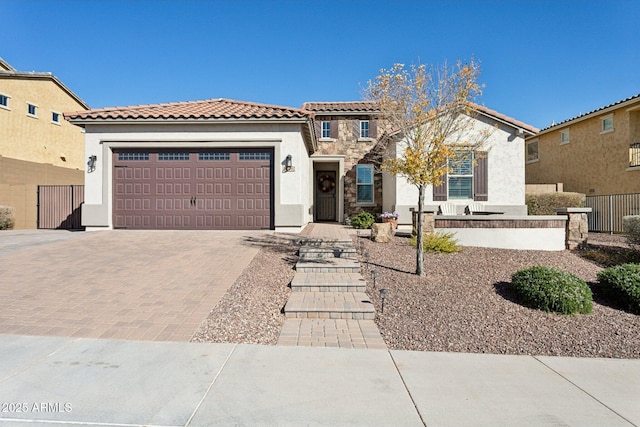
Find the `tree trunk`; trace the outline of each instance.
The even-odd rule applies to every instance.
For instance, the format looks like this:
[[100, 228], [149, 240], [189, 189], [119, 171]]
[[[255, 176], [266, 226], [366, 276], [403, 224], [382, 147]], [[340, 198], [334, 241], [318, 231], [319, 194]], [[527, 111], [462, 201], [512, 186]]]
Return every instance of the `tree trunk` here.
[[424, 191], [424, 185], [418, 185], [419, 198], [418, 201], [418, 214], [416, 234], [416, 242], [417, 240], [416, 249], [416, 274], [420, 276], [425, 276], [424, 262], [423, 243], [424, 238], [423, 229], [423, 213]]

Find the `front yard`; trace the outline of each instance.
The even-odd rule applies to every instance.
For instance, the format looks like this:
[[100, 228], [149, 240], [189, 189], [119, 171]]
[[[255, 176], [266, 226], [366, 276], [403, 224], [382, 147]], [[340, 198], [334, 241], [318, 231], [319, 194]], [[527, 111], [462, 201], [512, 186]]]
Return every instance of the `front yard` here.
[[[462, 252], [450, 254], [425, 254], [426, 278], [415, 277], [415, 250], [404, 237], [396, 237], [392, 243], [383, 244], [364, 239], [366, 252], [370, 253], [370, 266], [364, 271], [368, 284], [368, 292], [376, 304], [377, 314], [376, 321], [389, 348], [408, 350], [595, 357], [640, 358], [640, 317], [610, 306], [597, 294], [596, 275], [602, 268], [577, 252], [564, 251], [560, 252], [525, 251], [463, 247]], [[551, 266], [573, 273], [587, 282], [594, 291], [593, 314], [570, 316], [548, 313], [524, 307], [514, 301], [507, 287], [512, 274], [518, 270], [535, 265]], [[381, 303], [379, 292], [380, 287], [389, 289], [384, 314], [380, 313]], [[376, 289], [374, 289], [371, 271], [376, 269]]]
[[[593, 357], [640, 358], [640, 317], [609, 305], [597, 292], [596, 275], [603, 267], [584, 256], [593, 257], [594, 251], [598, 251], [600, 262], [607, 253], [627, 253], [618, 246], [620, 237], [592, 236], [603, 244], [580, 252], [573, 251], [549, 252], [475, 248], [463, 248], [462, 252], [450, 254], [425, 254], [426, 277], [420, 278], [415, 275], [415, 248], [409, 245], [406, 237], [396, 236], [392, 243], [375, 243], [364, 237], [364, 252], [369, 252], [369, 267], [361, 255], [362, 273], [367, 280], [368, 293], [376, 306], [376, 321], [388, 348], [408, 350]], [[196, 341], [275, 344], [284, 318], [281, 310], [290, 292], [288, 285], [293, 277], [298, 247], [293, 236], [279, 235], [249, 243], [262, 245], [261, 251], [213, 310], [192, 339]], [[517, 270], [536, 265], [556, 267], [574, 274], [586, 281], [594, 291], [593, 314], [568, 316], [549, 313], [524, 307], [514, 300], [507, 287], [512, 275]], [[383, 287], [390, 290], [382, 314], [379, 289]], [[375, 269], [377, 273], [375, 289], [371, 272]]]

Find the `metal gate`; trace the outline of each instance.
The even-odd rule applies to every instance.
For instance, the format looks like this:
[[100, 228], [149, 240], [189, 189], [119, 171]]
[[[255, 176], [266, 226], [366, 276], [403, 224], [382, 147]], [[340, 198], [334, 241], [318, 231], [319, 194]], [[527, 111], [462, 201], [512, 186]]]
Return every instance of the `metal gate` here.
[[623, 227], [622, 220], [625, 215], [640, 215], [640, 193], [634, 194], [609, 195], [595, 196], [586, 196], [586, 206], [592, 208], [592, 212], [588, 216], [589, 231], [598, 232], [623, 233]]
[[81, 218], [81, 206], [84, 201], [84, 185], [39, 185], [38, 188], [37, 225], [38, 229], [64, 229], [71, 230], [82, 229]]

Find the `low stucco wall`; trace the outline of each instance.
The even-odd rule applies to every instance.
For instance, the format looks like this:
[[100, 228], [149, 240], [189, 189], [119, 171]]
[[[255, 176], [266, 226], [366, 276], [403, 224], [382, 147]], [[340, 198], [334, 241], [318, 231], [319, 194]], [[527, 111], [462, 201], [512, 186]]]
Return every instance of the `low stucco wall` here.
[[435, 229], [439, 231], [456, 233], [454, 237], [460, 245], [465, 246], [494, 248], [528, 250], [560, 251], [565, 249], [565, 229], [567, 216], [523, 216], [501, 215], [489, 215], [485, 216], [435, 216]]
[[[454, 237], [460, 245], [465, 246], [510, 249], [560, 251], [565, 249], [565, 228], [568, 217], [563, 215], [553, 216], [499, 215], [475, 216], [439, 216], [435, 216], [435, 230], [438, 231], [455, 233]], [[397, 228], [402, 231], [411, 232], [411, 225], [401, 225]]]

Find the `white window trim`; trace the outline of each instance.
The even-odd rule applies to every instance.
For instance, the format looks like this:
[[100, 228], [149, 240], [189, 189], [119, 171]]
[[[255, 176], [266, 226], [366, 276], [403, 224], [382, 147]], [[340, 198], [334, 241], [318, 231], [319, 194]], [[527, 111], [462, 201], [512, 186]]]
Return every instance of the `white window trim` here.
[[[29, 117], [36, 118], [38, 118], [38, 114], [39, 106], [36, 104], [29, 102], [27, 102], [27, 111], [26, 115]], [[29, 111], [29, 106], [34, 106], [36, 111], [36, 114], [30, 114]]]
[[[356, 189], [356, 206], [375, 206], [375, 172], [374, 168], [372, 164], [362, 164], [360, 165], [356, 165], [356, 183], [355, 181]], [[358, 185], [370, 185], [372, 188], [372, 200], [370, 201], [359, 202], [357, 198], [358, 192]], [[358, 166], [365, 166], [371, 170], [371, 180], [372, 180], [371, 184], [358, 184]]]
[[[526, 164], [534, 163], [539, 162], [540, 158], [539, 153], [539, 140], [537, 139], [526, 143], [525, 148], [525, 160]], [[532, 144], [538, 144], [537, 157], [534, 159], [529, 160], [528, 157], [528, 149], [529, 145], [534, 145]]]
[[[51, 123], [55, 125], [61, 126], [62, 118], [62, 114], [56, 111], [51, 111]], [[57, 122], [53, 120], [53, 115], [54, 113], [59, 115], [58, 116], [59, 120]]]
[[[334, 138], [331, 138], [331, 120], [321, 120], [321, 124], [320, 131], [321, 129], [320, 136], [320, 141], [334, 141]], [[329, 136], [327, 137], [323, 136], [323, 123], [326, 123], [324, 122], [329, 123]]]
[[[368, 135], [370, 135], [370, 120], [360, 120], [359, 123], [359, 133], [358, 140], [361, 141], [370, 141], [372, 138]], [[367, 136], [363, 136], [362, 133], [363, 130], [362, 125], [365, 121], [367, 124]]]
[[[460, 175], [451, 173], [451, 172], [447, 173], [447, 201], [460, 201], [473, 200], [474, 187], [475, 179], [475, 172], [474, 168], [475, 160], [474, 152], [470, 150], [471, 156], [471, 174], [464, 174]], [[459, 198], [451, 197], [449, 193], [451, 189], [450, 180], [451, 178], [455, 178], [458, 177], [471, 177], [471, 197], [467, 198]], [[465, 150], [459, 150], [455, 152], [457, 153], [459, 151], [467, 151]]]
[[0, 93], [0, 95], [1, 95], [7, 98], [7, 106], [0, 104], [0, 108], [3, 109], [11, 111], [11, 108], [9, 106], [9, 101], [11, 98], [10, 96], [3, 93]]
[[[613, 114], [609, 114], [600, 118], [600, 134], [604, 134], [612, 132], [616, 129], [615, 128], [613, 120], [614, 115]], [[606, 119], [611, 119], [611, 123], [612, 125], [611, 129], [603, 129], [604, 127], [604, 123]]]
[[[560, 145], [565, 145], [570, 143], [570, 129], [568, 128], [566, 129], [560, 130]], [[563, 135], [567, 135], [567, 137], [566, 141], [563, 141]]]

